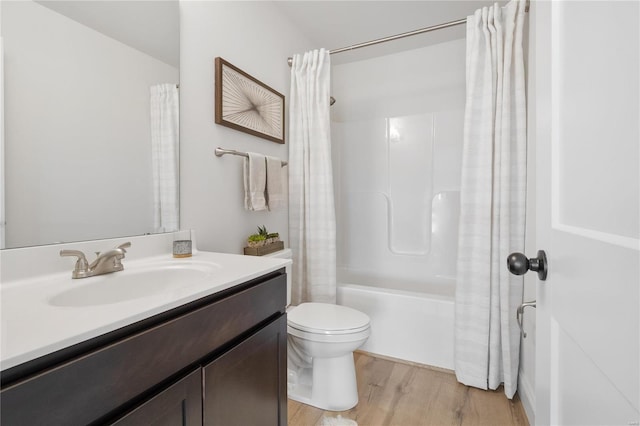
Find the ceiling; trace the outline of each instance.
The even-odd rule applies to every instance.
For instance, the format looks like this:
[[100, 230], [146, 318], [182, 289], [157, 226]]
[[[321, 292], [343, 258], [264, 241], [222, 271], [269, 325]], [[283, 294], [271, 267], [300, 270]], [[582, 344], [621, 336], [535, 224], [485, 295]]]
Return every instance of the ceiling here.
[[[333, 49], [461, 19], [471, 14], [480, 7], [493, 5], [494, 1], [482, 0], [357, 1], [328, 0], [320, 1], [271, 1], [314, 45], [309, 47]], [[179, 25], [177, 0], [108, 1], [101, 0], [65, 1], [55, 0], [35, 0], [40, 4], [174, 66], [179, 66]], [[457, 26], [336, 55], [332, 57], [332, 63], [337, 64], [413, 49], [464, 37], [465, 31], [464, 25]]]
[[[494, 4], [494, 1], [478, 0], [427, 0], [425, 1], [274, 1], [275, 6], [314, 43], [317, 48], [335, 49], [367, 41], [461, 19], [472, 14], [476, 9]], [[332, 64], [344, 63], [421, 47], [464, 37], [465, 25], [453, 27], [411, 37], [332, 56]]]

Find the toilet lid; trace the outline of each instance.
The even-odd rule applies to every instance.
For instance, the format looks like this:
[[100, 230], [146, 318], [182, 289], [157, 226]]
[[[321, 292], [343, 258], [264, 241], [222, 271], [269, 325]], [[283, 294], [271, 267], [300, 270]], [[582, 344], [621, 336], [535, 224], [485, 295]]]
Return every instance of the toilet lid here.
[[302, 303], [287, 313], [288, 325], [299, 330], [312, 333], [325, 334], [344, 334], [355, 333], [369, 328], [369, 317], [365, 314], [354, 309], [344, 306], [322, 303]]

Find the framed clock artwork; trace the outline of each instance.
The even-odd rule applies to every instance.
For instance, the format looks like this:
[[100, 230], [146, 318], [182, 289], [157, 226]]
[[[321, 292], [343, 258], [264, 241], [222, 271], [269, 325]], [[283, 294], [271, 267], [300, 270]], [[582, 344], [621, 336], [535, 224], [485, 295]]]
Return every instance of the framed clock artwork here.
[[215, 60], [215, 122], [225, 126], [279, 143], [285, 144], [284, 133], [284, 109], [285, 97], [278, 92], [218, 56]]

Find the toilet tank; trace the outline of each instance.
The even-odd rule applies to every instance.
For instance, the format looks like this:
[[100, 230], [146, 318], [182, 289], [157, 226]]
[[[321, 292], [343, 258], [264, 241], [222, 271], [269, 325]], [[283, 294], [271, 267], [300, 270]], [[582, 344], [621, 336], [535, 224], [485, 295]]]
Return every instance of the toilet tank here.
[[[270, 257], [286, 259], [292, 259], [292, 251], [288, 248], [284, 248], [286, 249], [265, 255], [265, 257]], [[287, 265], [285, 268], [287, 275], [287, 307], [291, 304], [291, 265]]]

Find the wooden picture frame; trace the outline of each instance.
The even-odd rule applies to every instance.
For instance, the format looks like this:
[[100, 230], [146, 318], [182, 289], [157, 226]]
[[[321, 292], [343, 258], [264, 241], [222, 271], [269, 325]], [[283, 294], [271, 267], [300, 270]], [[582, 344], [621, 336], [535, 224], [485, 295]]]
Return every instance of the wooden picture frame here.
[[282, 144], [285, 144], [285, 96], [241, 70], [220, 57], [215, 57], [215, 123]]

